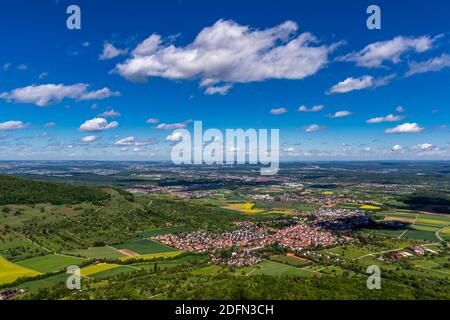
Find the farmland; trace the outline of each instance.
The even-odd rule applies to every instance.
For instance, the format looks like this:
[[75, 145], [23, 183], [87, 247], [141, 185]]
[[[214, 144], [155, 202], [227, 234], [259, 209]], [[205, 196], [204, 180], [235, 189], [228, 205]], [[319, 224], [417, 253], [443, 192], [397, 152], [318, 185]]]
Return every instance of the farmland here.
[[17, 264], [26, 268], [31, 269], [37, 271], [41, 273], [47, 273], [54, 272], [62, 270], [65, 270], [68, 266], [73, 265], [77, 265], [85, 261], [85, 259], [68, 256], [52, 254], [52, 255], [41, 256], [23, 260], [17, 262]]
[[[342, 295], [351, 298], [365, 297], [365, 279], [367, 266], [376, 265], [389, 274], [392, 288], [375, 297], [395, 299], [402, 297], [423, 298], [424, 294], [439, 298], [447, 297], [450, 252], [446, 244], [450, 237], [450, 216], [427, 209], [430, 205], [407, 204], [413, 193], [408, 189], [393, 192], [387, 184], [386, 189], [371, 187], [343, 171], [327, 171], [326, 166], [309, 179], [310, 172], [294, 166], [297, 173], [281, 173], [280, 180], [293, 179], [299, 174], [303, 184], [278, 182], [257, 184], [250, 175], [251, 184], [230, 182], [231, 188], [221, 183], [220, 188], [190, 189], [183, 174], [158, 173], [158, 179], [144, 179], [148, 174], [139, 175], [127, 182], [124, 173], [98, 188], [109, 196], [101, 200], [82, 199], [78, 202], [58, 203], [8, 203], [0, 206], [0, 251], [3, 275], [0, 287], [25, 289], [20, 299], [43, 299], [47, 297], [91, 299], [134, 299], [137, 291], [141, 292], [139, 298], [158, 299], [201, 298], [269, 298], [276, 291], [278, 297], [297, 298], [300, 291], [305, 297], [335, 297], [330, 291], [321, 291], [332, 283], [341, 283]], [[83, 293], [73, 293], [64, 287], [68, 277], [66, 267], [77, 264], [81, 269]], [[154, 185], [158, 192], [127, 193], [128, 188], [134, 179]], [[337, 187], [317, 181], [328, 180], [332, 174], [342, 183]], [[289, 290], [264, 290], [266, 284], [274, 288], [286, 285]], [[95, 188], [95, 180], [90, 177], [89, 188]], [[377, 180], [362, 172], [368, 180]], [[241, 169], [239, 177], [249, 171]], [[423, 201], [430, 198], [418, 197], [414, 198]], [[197, 291], [200, 283], [205, 290]], [[414, 280], [414, 288], [408, 284]], [[179, 180], [184, 189], [180, 191]]]
[[0, 285], [15, 281], [19, 278], [24, 277], [29, 277], [39, 275], [39, 272], [35, 271], [12, 263], [0, 256]]

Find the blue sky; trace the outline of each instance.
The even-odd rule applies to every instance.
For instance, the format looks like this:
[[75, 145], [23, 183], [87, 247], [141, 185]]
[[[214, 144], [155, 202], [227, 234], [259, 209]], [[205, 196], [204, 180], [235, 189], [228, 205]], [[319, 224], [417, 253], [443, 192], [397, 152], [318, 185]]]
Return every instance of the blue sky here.
[[[191, 120], [202, 120], [204, 128], [280, 128], [282, 160], [450, 159], [449, 131], [450, 75], [450, 3], [446, 1], [302, 1], [206, 1], [202, 0], [146, 1], [19, 1], [2, 2], [0, 9], [0, 35], [4, 43], [0, 55], [0, 159], [49, 159], [150, 160], [167, 159], [173, 142], [170, 138], [173, 127], [192, 128]], [[381, 8], [382, 30], [366, 29], [366, 7], [376, 3]], [[81, 7], [81, 30], [67, 30], [66, 25], [66, 7], [75, 3]]]

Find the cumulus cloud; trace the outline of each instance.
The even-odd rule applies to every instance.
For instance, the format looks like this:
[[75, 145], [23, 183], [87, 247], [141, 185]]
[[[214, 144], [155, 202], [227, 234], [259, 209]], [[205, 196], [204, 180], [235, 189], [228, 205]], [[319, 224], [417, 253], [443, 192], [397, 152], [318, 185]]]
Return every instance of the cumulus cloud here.
[[286, 108], [282, 107], [278, 108], [274, 108], [270, 110], [270, 114], [275, 115], [280, 115], [288, 112], [288, 110]]
[[424, 52], [432, 48], [434, 41], [439, 37], [431, 38], [430, 36], [412, 37], [397, 36], [391, 40], [372, 43], [360, 51], [351, 53], [336, 59], [340, 61], [349, 61], [356, 62], [356, 65], [370, 68], [381, 67], [386, 60], [394, 64], [401, 62], [401, 56], [408, 51], [414, 51], [418, 53]]
[[114, 121], [113, 121], [109, 123], [108, 122], [105, 118], [97, 118], [99, 117], [89, 120], [85, 121], [80, 127], [79, 129], [80, 131], [93, 132], [106, 130], [114, 128], [118, 126], [118, 122]]
[[406, 74], [406, 76], [411, 76], [415, 74], [430, 72], [435, 72], [440, 71], [446, 68], [450, 68], [450, 55], [446, 54], [442, 54], [441, 56], [432, 58], [428, 60], [421, 62], [411, 62], [409, 65], [409, 70]]
[[433, 148], [433, 145], [428, 143], [421, 143], [423, 144], [419, 144], [415, 147], [421, 150], [429, 150]]
[[393, 151], [399, 151], [403, 149], [404, 148], [400, 145], [398, 144], [391, 147], [392, 152]]
[[166, 141], [173, 142], [178, 142], [187, 139], [187, 137], [180, 132], [174, 132], [166, 137]]
[[120, 92], [116, 91], [111, 91], [108, 87], [95, 91], [88, 91], [89, 85], [82, 83], [72, 85], [56, 84], [34, 85], [15, 89], [11, 91], [0, 94], [0, 98], [4, 99], [10, 102], [23, 103], [31, 103], [42, 107], [50, 104], [59, 103], [64, 99], [85, 100], [97, 100], [120, 95]]
[[91, 135], [90, 136], [86, 136], [81, 139], [82, 142], [89, 143], [96, 141], [98, 138], [97, 136]]
[[326, 128], [325, 126], [321, 126], [316, 124], [313, 124], [309, 125], [305, 127], [304, 126], [304, 131], [308, 133], [316, 132], [322, 130]]
[[160, 119], [156, 118], [150, 118], [146, 120], [146, 123], [151, 124], [156, 124], [160, 122]]
[[398, 115], [388, 114], [390, 115], [379, 117], [375, 117], [367, 120], [367, 123], [374, 124], [374, 123], [391, 122], [395, 122], [404, 119], [404, 116]]
[[125, 55], [127, 54], [127, 50], [123, 49], [119, 49], [117, 48], [112, 44], [108, 42], [105, 42], [103, 46], [103, 50], [99, 57], [100, 60], [105, 60], [112, 59], [121, 55]]
[[113, 109], [109, 110], [108, 110], [100, 114], [100, 116], [105, 117], [105, 118], [108, 117], [113, 118], [120, 117], [121, 115], [121, 114]]
[[389, 134], [408, 133], [419, 133], [423, 131], [425, 129], [421, 127], [416, 123], [404, 123], [394, 128], [390, 128], [385, 130], [385, 133]]
[[[231, 83], [246, 83], [271, 79], [302, 79], [315, 74], [328, 63], [328, 54], [339, 44], [325, 45], [320, 45], [315, 36], [307, 32], [297, 35], [298, 26], [295, 22], [287, 21], [277, 26], [262, 30], [255, 30], [230, 20], [219, 20], [214, 25], [204, 28], [196, 37], [193, 42], [183, 47], [178, 47], [169, 42], [165, 44], [159, 35], [153, 34], [137, 46], [126, 61], [117, 65], [114, 71], [131, 81], [142, 82], [151, 77], [161, 77], [174, 80], [189, 79], [199, 79], [204, 87], [211, 88], [208, 93], [220, 93], [228, 90]], [[225, 87], [213, 87], [217, 83], [226, 83]]]
[[10, 120], [12, 121], [8, 121], [1, 123], [0, 124], [0, 130], [5, 131], [15, 130], [27, 128], [29, 125], [30, 124], [25, 124], [21, 121]]
[[338, 111], [333, 114], [329, 115], [330, 118], [340, 118], [349, 116], [353, 114], [352, 112], [345, 110], [341, 111]]
[[324, 105], [319, 105], [313, 106], [309, 108], [303, 105], [301, 105], [298, 109], [299, 112], [316, 112], [320, 111], [324, 109]]
[[358, 78], [350, 77], [340, 82], [332, 87], [327, 93], [328, 94], [341, 93], [345, 93], [350, 92], [356, 90], [360, 90], [370, 88], [374, 88], [387, 85], [395, 76], [394, 74], [388, 76], [376, 78], [372, 76], [366, 75]]

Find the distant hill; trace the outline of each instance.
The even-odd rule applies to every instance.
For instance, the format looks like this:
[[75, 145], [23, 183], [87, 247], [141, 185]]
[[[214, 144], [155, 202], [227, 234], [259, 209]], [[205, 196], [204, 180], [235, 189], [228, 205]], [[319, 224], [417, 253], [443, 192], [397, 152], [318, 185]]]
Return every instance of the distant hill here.
[[38, 181], [14, 177], [10, 176], [0, 175], [0, 205], [13, 204], [23, 204], [50, 203], [55, 205], [68, 204], [74, 204], [84, 202], [94, 202], [104, 200], [110, 198], [109, 194], [99, 188], [73, 185], [63, 183]]

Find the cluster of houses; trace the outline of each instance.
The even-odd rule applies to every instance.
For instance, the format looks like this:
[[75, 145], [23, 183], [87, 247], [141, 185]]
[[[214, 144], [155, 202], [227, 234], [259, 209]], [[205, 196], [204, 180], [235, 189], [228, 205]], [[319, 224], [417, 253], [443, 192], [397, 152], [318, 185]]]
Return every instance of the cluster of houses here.
[[434, 250], [430, 249], [426, 247], [415, 245], [417, 246], [412, 246], [408, 248], [411, 252], [407, 251], [395, 252], [390, 253], [389, 256], [390, 259], [396, 261], [394, 260], [399, 260], [410, 257], [414, 256], [414, 254], [419, 255], [425, 255], [426, 253], [437, 254], [438, 254], [438, 252]]
[[[234, 231], [218, 234], [205, 231], [198, 231], [185, 233], [171, 234], [166, 234], [152, 237], [152, 239], [185, 252], [209, 253], [216, 262], [223, 264], [238, 266], [249, 265], [259, 262], [258, 251], [270, 245], [277, 244], [281, 247], [294, 251], [301, 251], [307, 248], [324, 247], [351, 242], [353, 239], [347, 235], [338, 236], [333, 232], [322, 227], [316, 226], [311, 223], [292, 219], [276, 222], [281, 225], [274, 229], [272, 222], [236, 222], [238, 229]], [[220, 249], [236, 248], [229, 258], [217, 257], [214, 254]]]

